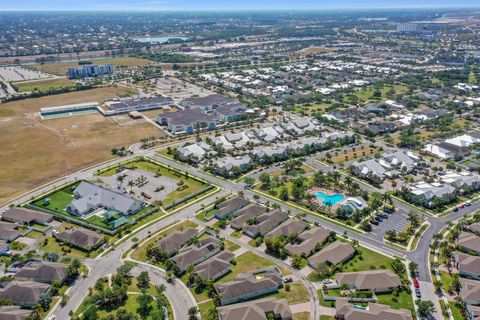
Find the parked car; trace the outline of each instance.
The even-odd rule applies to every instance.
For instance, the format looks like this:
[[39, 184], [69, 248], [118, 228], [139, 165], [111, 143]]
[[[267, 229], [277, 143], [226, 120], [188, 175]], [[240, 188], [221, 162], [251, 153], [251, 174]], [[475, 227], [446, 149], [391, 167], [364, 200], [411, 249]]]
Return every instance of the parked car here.
[[370, 223], [374, 225], [379, 225], [379, 222], [376, 220], [371, 220]]
[[377, 216], [373, 219], [379, 222], [382, 222], [383, 220], [383, 218], [379, 216]]
[[458, 207], [460, 209], [462, 209], [466, 206], [464, 204], [460, 204]]
[[388, 215], [384, 213], [381, 213], [378, 215], [384, 219], [388, 219]]
[[471, 202], [470, 201], [466, 201], [464, 205], [467, 206], [471, 206]]
[[459, 210], [458, 207], [456, 207], [452, 209], [453, 212], [457, 212]]
[[326, 279], [322, 280], [322, 283], [325, 284], [331, 284], [332, 282], [332, 280], [330, 279]]
[[289, 283], [293, 281], [292, 277], [290, 276], [286, 276], [288, 277], [284, 277], [283, 282], [285, 283]]
[[415, 287], [415, 288], [419, 288], [420, 284], [419, 286], [419, 281], [415, 278], [413, 279], [413, 283]]
[[416, 296], [417, 298], [421, 298], [421, 293], [419, 288], [416, 288], [415, 290]]

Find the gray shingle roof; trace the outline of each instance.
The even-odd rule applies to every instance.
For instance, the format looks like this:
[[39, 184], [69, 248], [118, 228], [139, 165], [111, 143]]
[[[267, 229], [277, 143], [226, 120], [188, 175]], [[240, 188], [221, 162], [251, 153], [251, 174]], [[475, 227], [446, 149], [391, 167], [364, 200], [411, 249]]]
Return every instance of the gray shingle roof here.
[[33, 281], [51, 283], [57, 280], [61, 282], [65, 279], [68, 266], [67, 264], [63, 264], [45, 261], [37, 262], [39, 261], [33, 261], [22, 268], [15, 273], [15, 278], [20, 279], [27, 279]]
[[5, 284], [0, 289], [0, 298], [6, 299], [12, 301], [13, 304], [18, 305], [32, 305], [37, 303], [41, 295], [46, 292], [50, 287], [50, 285], [42, 283], [29, 281], [12, 281]]
[[335, 241], [324, 248], [320, 251], [311, 256], [308, 260], [311, 266], [316, 267], [322, 263], [328, 263], [334, 265], [339, 264], [344, 262], [355, 254], [355, 250], [351, 244], [338, 241]]
[[4, 220], [22, 223], [31, 223], [35, 222], [42, 223], [47, 223], [52, 221], [53, 217], [48, 214], [25, 208], [19, 207], [14, 207], [9, 209], [3, 213], [2, 218]]
[[182, 231], [175, 231], [170, 233], [163, 238], [159, 241], [158, 241], [156, 245], [166, 252], [168, 256], [174, 253], [173, 252], [177, 250], [182, 246], [186, 244], [190, 239], [194, 238], [197, 234], [197, 230], [193, 228], [188, 228]]
[[89, 250], [97, 246], [102, 240], [102, 236], [95, 232], [87, 229], [79, 228], [69, 229], [59, 233], [55, 235], [55, 237], [71, 244], [77, 247], [82, 248], [86, 250]]
[[75, 190], [74, 192], [77, 197], [76, 199], [72, 200], [68, 207], [72, 210], [77, 209], [80, 213], [84, 213], [92, 208], [103, 207], [114, 210], [127, 215], [133, 213], [142, 207], [143, 202], [123, 193], [117, 192], [102, 186], [96, 185], [86, 181], [82, 181]]

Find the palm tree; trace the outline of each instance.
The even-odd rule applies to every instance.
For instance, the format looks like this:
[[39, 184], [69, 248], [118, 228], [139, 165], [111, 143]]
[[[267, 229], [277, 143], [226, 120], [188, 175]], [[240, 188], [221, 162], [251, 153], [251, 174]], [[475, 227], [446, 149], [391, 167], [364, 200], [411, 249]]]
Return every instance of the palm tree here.
[[119, 185], [122, 185], [125, 178], [126, 177], [122, 175], [118, 175], [120, 176], [117, 176], [116, 180], [121, 184]]
[[135, 184], [133, 180], [129, 180], [128, 183], [129, 188], [130, 186], [130, 192], [132, 192], [133, 191], [133, 187]]
[[392, 204], [393, 202], [392, 198], [390, 193], [386, 192], [383, 193], [383, 198], [384, 202], [386, 202]]

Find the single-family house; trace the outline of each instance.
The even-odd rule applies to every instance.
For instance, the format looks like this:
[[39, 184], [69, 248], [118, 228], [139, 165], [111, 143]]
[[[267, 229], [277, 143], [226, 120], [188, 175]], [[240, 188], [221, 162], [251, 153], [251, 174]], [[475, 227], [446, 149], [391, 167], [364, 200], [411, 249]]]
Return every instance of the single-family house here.
[[466, 232], [461, 232], [458, 239], [458, 246], [462, 249], [468, 252], [471, 252], [477, 255], [480, 255], [480, 237], [472, 233]]
[[255, 218], [254, 224], [250, 225], [243, 226], [243, 232], [250, 237], [255, 238], [258, 236], [264, 236], [270, 231], [288, 219], [288, 215], [278, 210], [265, 213]]
[[290, 320], [294, 318], [288, 304], [285, 299], [279, 300], [275, 298], [266, 298], [258, 300], [230, 305], [217, 308], [218, 316], [218, 320], [266, 320], [271, 319], [266, 315], [273, 315], [273, 318], [277, 320]]
[[355, 248], [349, 243], [335, 241], [324, 248], [320, 251], [308, 258], [308, 263], [311, 267], [315, 269], [321, 264], [325, 263], [329, 265], [335, 265], [344, 263], [354, 256], [356, 252]]
[[466, 277], [475, 279], [480, 280], [480, 256], [474, 256], [459, 252], [454, 254], [455, 261], [455, 265], [460, 275]]
[[54, 230], [52, 233], [53, 237], [59, 240], [69, 244], [77, 248], [88, 251], [92, 251], [98, 247], [104, 242], [104, 238], [99, 234], [93, 231], [86, 229], [77, 227], [73, 229], [69, 229], [59, 232]]
[[197, 236], [197, 230], [193, 228], [187, 228], [183, 230], [177, 230], [172, 232], [168, 234], [156, 243], [156, 247], [157, 246], [169, 257], [174, 254], [184, 246], [192, 239]]
[[341, 285], [346, 284], [351, 288], [357, 290], [367, 290], [375, 292], [389, 292], [393, 290], [402, 285], [402, 281], [397, 275], [392, 272], [388, 270], [373, 270], [371, 271], [349, 272], [340, 273], [336, 273], [335, 276], [338, 284]]
[[41, 295], [48, 292], [51, 285], [43, 283], [30, 281], [11, 281], [9, 282], [0, 284], [0, 298], [10, 301], [15, 305], [23, 307], [30, 308], [37, 304], [39, 302]]
[[290, 256], [299, 255], [309, 257], [317, 248], [317, 246], [322, 245], [329, 237], [331, 232], [327, 229], [320, 227], [315, 226], [310, 229], [306, 230], [299, 235], [296, 240], [293, 244], [289, 243], [284, 247]]
[[253, 273], [248, 273], [240, 275], [231, 281], [215, 284], [214, 287], [215, 291], [220, 295], [220, 303], [222, 306], [245, 301], [264, 295], [275, 292], [283, 285], [282, 274], [275, 268], [264, 270], [260, 270]]
[[250, 204], [250, 202], [243, 197], [241, 196], [236, 196], [232, 198], [224, 201], [216, 206], [215, 217], [220, 220], [221, 219], [228, 217], [228, 216]]
[[394, 309], [387, 305], [383, 304], [374, 303], [370, 302], [366, 307], [359, 308], [353, 303], [348, 302], [348, 299], [337, 299], [335, 305], [336, 319], [341, 320], [403, 320], [411, 320], [413, 319], [411, 311], [402, 308], [400, 309]]

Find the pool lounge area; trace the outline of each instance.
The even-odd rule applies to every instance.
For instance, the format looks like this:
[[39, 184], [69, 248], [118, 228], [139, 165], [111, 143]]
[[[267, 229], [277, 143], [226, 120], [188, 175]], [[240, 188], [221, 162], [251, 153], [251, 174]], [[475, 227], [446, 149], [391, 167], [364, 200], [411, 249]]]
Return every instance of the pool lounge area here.
[[330, 206], [332, 207], [336, 205], [338, 203], [345, 199], [345, 196], [341, 194], [338, 194], [328, 195], [322, 192], [317, 192], [316, 191], [315, 196], [317, 199], [322, 199], [322, 204], [326, 206]]

